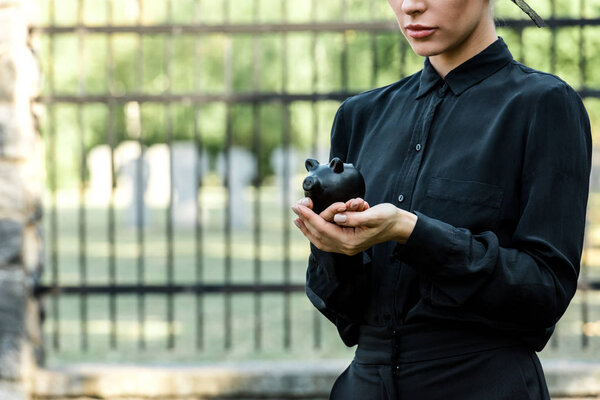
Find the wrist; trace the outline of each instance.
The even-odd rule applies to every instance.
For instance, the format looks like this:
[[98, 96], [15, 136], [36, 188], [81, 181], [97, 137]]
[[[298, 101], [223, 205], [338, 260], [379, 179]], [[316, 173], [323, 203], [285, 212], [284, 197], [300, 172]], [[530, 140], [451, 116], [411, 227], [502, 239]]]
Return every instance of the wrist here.
[[395, 240], [404, 245], [412, 233], [415, 227], [418, 217], [416, 214], [403, 210], [399, 210], [396, 220]]

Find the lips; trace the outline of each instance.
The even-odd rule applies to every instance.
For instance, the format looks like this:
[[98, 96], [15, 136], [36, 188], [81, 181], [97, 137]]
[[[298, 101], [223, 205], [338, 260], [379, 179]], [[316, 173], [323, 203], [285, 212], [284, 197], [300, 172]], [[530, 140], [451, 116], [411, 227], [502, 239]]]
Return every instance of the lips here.
[[406, 28], [407, 34], [413, 38], [414, 38], [418, 39], [427, 37], [433, 34], [437, 29], [438, 28], [421, 25], [408, 25], [404, 28]]

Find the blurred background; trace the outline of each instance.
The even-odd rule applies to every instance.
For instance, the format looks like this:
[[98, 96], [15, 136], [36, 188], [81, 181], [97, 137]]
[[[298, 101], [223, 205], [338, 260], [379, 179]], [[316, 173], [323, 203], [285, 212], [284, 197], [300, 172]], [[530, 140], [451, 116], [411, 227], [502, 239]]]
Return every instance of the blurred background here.
[[[39, 288], [43, 301], [46, 366], [85, 361], [104, 362], [186, 362], [236, 360], [281, 360], [351, 358], [354, 350], [345, 348], [332, 325], [313, 308], [303, 292], [309, 244], [292, 223], [294, 215], [288, 207], [300, 197], [306, 156], [327, 162], [331, 124], [338, 105], [350, 95], [394, 82], [421, 69], [424, 60], [414, 54], [402, 36], [386, 0], [37, 0], [38, 23], [31, 28], [43, 74], [39, 124], [45, 144], [46, 168], [44, 207], [45, 267]], [[534, 68], [557, 74], [581, 93], [590, 116], [595, 141], [600, 133], [600, 0], [530, 0], [530, 4], [551, 26], [540, 30], [510, 1], [496, 2], [498, 29], [516, 59]], [[587, 233], [579, 290], [541, 358], [595, 359], [600, 348], [600, 273], [599, 176], [594, 165], [589, 204]]]

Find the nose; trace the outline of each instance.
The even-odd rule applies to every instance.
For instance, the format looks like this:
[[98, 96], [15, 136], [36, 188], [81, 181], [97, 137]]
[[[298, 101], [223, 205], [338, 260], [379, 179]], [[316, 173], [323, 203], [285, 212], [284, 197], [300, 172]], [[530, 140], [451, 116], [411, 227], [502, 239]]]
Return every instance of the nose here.
[[315, 181], [312, 177], [308, 176], [310, 177], [306, 177], [303, 182], [303, 189], [308, 191], [310, 190], [314, 187]]
[[403, 0], [401, 5], [401, 9], [404, 14], [411, 15], [425, 12], [426, 6], [426, 1], [422, 0]]

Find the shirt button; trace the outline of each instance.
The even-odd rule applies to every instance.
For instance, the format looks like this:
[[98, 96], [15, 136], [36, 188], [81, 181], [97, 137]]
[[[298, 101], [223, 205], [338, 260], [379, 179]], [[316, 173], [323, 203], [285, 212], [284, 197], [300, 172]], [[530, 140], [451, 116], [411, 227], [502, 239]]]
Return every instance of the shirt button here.
[[415, 149], [416, 151], [420, 151], [421, 149], [421, 144], [417, 144], [415, 147]]
[[401, 204], [404, 200], [404, 197], [401, 193], [398, 197], [398, 200]]

